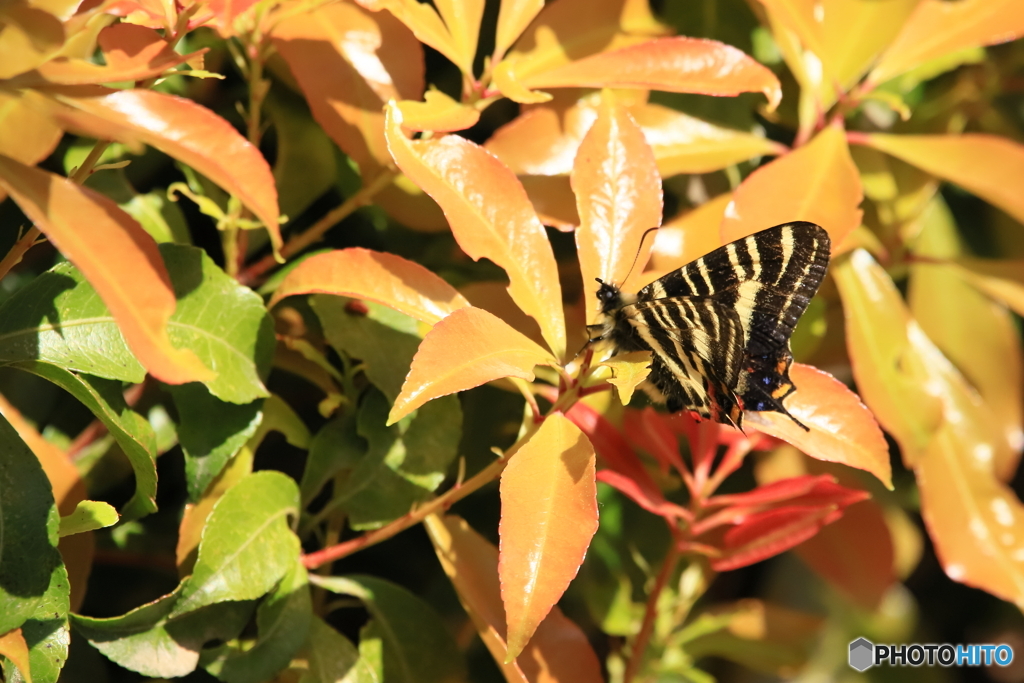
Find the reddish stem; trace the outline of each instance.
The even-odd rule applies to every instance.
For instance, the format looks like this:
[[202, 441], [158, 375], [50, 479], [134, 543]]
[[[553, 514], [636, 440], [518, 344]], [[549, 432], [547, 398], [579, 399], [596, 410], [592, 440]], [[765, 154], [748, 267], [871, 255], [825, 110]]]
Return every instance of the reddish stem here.
[[[633, 644], [630, 656], [623, 679], [624, 683], [629, 683], [634, 680], [642, 664], [645, 651], [652, 635], [657, 615], [657, 604], [661, 593], [673, 574], [680, 558], [679, 543], [677, 538], [675, 542], [671, 543], [661, 569], [657, 577], [646, 602], [645, 612], [641, 628]], [[678, 533], [670, 526], [672, 532], [675, 537]]]

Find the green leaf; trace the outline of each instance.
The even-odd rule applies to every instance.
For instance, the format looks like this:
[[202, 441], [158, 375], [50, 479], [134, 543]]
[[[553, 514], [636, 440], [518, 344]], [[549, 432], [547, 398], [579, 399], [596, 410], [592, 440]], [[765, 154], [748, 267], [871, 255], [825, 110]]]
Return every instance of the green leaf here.
[[210, 483], [222, 470], [227, 463], [248, 441], [256, 432], [262, 417], [262, 399], [241, 405], [222, 401], [213, 396], [205, 386], [199, 382], [169, 387], [179, 415], [178, 435], [185, 457], [185, 471], [189, 502], [197, 502]]
[[281, 213], [294, 219], [302, 213], [309, 205], [332, 187], [335, 181], [336, 169], [333, 144], [322, 128], [313, 119], [301, 99], [282, 88], [271, 90], [271, 96], [264, 103], [277, 134], [277, 153], [274, 172]]
[[409, 512], [413, 505], [428, 499], [445, 478], [449, 466], [456, 456], [462, 432], [462, 410], [457, 396], [446, 396], [424, 405], [413, 414], [390, 427], [385, 426], [387, 406], [382, 401], [374, 401], [372, 393], [360, 408], [358, 431], [370, 444], [370, 452], [360, 465], [377, 462], [372, 479], [352, 494], [346, 505], [350, 527], [359, 530], [377, 528]]
[[[70, 638], [68, 621], [70, 588], [66, 568], [61, 564], [51, 573], [49, 586], [36, 607], [34, 612], [21, 626], [23, 636], [29, 649], [29, 665], [33, 683], [56, 683], [67, 658]], [[7, 683], [21, 683], [27, 679], [6, 660], [3, 667], [4, 679]]]
[[[275, 342], [272, 323], [260, 297], [222, 272], [202, 250], [184, 245], [164, 244], [160, 247], [179, 303], [167, 327], [173, 345], [194, 351], [206, 366], [217, 370], [218, 376], [206, 385], [216, 397], [234, 403], [247, 403], [269, 394], [260, 379], [269, 369]], [[112, 316], [92, 288], [72, 265], [63, 263], [40, 276], [0, 306], [0, 361], [39, 360], [100, 377], [136, 383], [142, 382], [146, 372], [130, 352]]]
[[175, 346], [192, 349], [207, 367], [214, 368], [219, 376], [206, 385], [214, 396], [228, 402], [244, 404], [269, 395], [261, 380], [269, 371], [275, 343], [273, 324], [260, 296], [227, 275], [200, 249], [179, 245], [163, 244], [160, 250], [172, 279], [178, 303], [168, 327], [170, 337]]
[[49, 482], [39, 462], [6, 419], [0, 416], [0, 534], [0, 633], [5, 633], [21, 626], [39, 612], [40, 606], [52, 599], [55, 584], [63, 577], [65, 607], [63, 613], [67, 612], [67, 582], [60, 555], [56, 549], [59, 518]]
[[299, 541], [288, 525], [288, 517], [298, 515], [299, 491], [295, 481], [280, 472], [262, 471], [247, 475], [225, 493], [213, 508], [204, 530], [192, 576], [185, 581], [182, 595], [171, 615], [177, 616], [216, 602], [255, 599], [269, 592], [293, 565], [299, 554]]
[[176, 677], [185, 675], [196, 669], [203, 644], [213, 640], [225, 640], [237, 637], [250, 618], [255, 606], [254, 602], [227, 602], [211, 605], [174, 620], [169, 620], [169, 615], [181, 596], [182, 584], [173, 592], [120, 616], [102, 619], [72, 615], [72, 622], [77, 633], [83, 636], [97, 649], [111, 660], [123, 667], [147, 676], [158, 677]]
[[312, 606], [307, 573], [302, 564], [297, 561], [269, 596], [261, 602], [257, 612], [258, 635], [255, 644], [227, 644], [212, 652], [204, 667], [208, 672], [229, 683], [260, 683], [271, 679], [289, 664], [292, 657], [306, 641], [312, 615]]
[[312, 583], [332, 592], [357, 597], [363, 602], [373, 618], [361, 633], [360, 652], [364, 642], [379, 641], [383, 675], [382, 679], [388, 683], [433, 683], [464, 679], [466, 675], [463, 661], [455, 642], [440, 618], [428, 604], [402, 587], [376, 577], [357, 575], [342, 577], [320, 577], [315, 575], [310, 577]]
[[355, 416], [349, 412], [332, 419], [313, 437], [309, 445], [309, 453], [300, 486], [303, 507], [309, 504], [317, 495], [326, 483], [337, 473], [352, 469], [368, 451], [367, 442], [357, 433]]
[[165, 192], [159, 191], [155, 191], [145, 194], [138, 194], [132, 197], [128, 202], [120, 204], [121, 208], [138, 221], [143, 228], [159, 243], [172, 242], [182, 244], [191, 244], [191, 238], [184, 215], [178, 204], [168, 200]]
[[289, 444], [297, 448], [304, 449], [310, 449], [311, 435], [308, 428], [295, 411], [279, 396], [272, 394], [262, 404], [263, 417], [255, 434], [250, 438], [248, 445], [253, 452], [257, 449], [265, 436], [272, 431], [280, 432]]
[[63, 537], [111, 526], [118, 522], [119, 516], [115, 508], [109, 504], [99, 501], [83, 500], [78, 503], [75, 510], [69, 515], [61, 517], [58, 533], [60, 537]]
[[361, 361], [367, 378], [388, 397], [389, 402], [393, 403], [398, 396], [420, 342], [420, 337], [416, 335], [417, 321], [383, 306], [369, 302], [364, 302], [370, 313], [366, 315], [350, 312], [346, 307], [350, 299], [329, 295], [314, 295], [310, 300], [312, 307], [319, 317], [327, 340], [335, 349]]
[[310, 624], [308, 643], [308, 669], [298, 683], [336, 683], [340, 681], [347, 683], [377, 683], [381, 680], [367, 661], [360, 657], [359, 651], [346, 637], [335, 630], [318, 617], [313, 617]]
[[28, 361], [12, 364], [12, 367], [33, 373], [58, 385], [70, 393], [83, 404], [101, 421], [120, 446], [130, 462], [135, 475], [136, 487], [134, 495], [122, 509], [121, 514], [126, 522], [156, 511], [155, 497], [157, 488], [156, 457], [156, 439], [151, 425], [141, 416], [127, 407], [122, 394], [120, 383], [84, 374], [76, 374], [56, 365], [48, 363]]

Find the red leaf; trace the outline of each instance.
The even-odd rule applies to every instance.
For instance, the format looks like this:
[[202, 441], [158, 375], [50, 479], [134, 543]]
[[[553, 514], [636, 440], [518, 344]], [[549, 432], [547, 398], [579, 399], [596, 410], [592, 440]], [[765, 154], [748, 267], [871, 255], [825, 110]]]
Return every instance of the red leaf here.
[[790, 507], [770, 510], [747, 518], [743, 523], [726, 532], [722, 557], [711, 559], [711, 567], [717, 571], [728, 571], [756, 563], [785, 551], [812, 537], [821, 527], [837, 518], [841, 514], [835, 507]]
[[629, 442], [646, 452], [658, 461], [663, 472], [667, 472], [670, 464], [681, 472], [687, 469], [679, 453], [678, 440], [667, 419], [652, 408], [648, 407], [641, 411], [625, 410], [624, 431]]

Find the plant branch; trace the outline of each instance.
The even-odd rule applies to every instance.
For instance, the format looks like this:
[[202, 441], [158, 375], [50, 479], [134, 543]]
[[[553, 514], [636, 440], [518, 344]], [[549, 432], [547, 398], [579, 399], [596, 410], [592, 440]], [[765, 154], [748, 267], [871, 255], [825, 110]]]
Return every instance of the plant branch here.
[[[328, 230], [359, 208], [368, 203], [372, 197], [391, 183], [398, 173], [390, 170], [384, 170], [376, 178], [353, 195], [342, 204], [327, 214], [304, 232], [289, 238], [281, 250], [282, 257], [288, 259], [321, 239]], [[243, 270], [238, 278], [241, 283], [251, 286], [261, 279], [264, 274], [277, 264], [273, 255], [267, 255]]]
[[677, 542], [673, 541], [669, 546], [667, 554], [647, 600], [642, 626], [633, 643], [630, 656], [623, 679], [624, 683], [631, 683], [635, 678], [641, 667], [646, 650], [653, 632], [658, 611], [657, 606], [660, 595], [674, 572], [680, 558], [680, 553]]
[[504, 456], [487, 467], [459, 486], [455, 486], [436, 498], [379, 529], [355, 538], [303, 556], [302, 561], [306, 569], [315, 569], [388, 539], [421, 522], [429, 515], [447, 508], [451, 505], [495, 479], [502, 472], [511, 456], [532, 434], [534, 430], [530, 430]]

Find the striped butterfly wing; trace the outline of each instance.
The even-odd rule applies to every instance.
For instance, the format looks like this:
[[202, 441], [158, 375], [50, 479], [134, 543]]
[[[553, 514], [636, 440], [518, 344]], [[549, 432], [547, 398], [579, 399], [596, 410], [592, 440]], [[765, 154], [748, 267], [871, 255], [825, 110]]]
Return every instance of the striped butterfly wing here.
[[[668, 400], [677, 395], [686, 406], [702, 415], [739, 424], [740, 409], [787, 413], [781, 401], [795, 390], [787, 374], [792, 358], [789, 348], [789, 338], [826, 273], [830, 249], [829, 235], [814, 223], [794, 222], [769, 228], [721, 247], [652, 283], [637, 293], [636, 311], [664, 309], [673, 311], [676, 325], [682, 320], [690, 344], [666, 345], [652, 351], [661, 359], [658, 369], [652, 365], [653, 382]], [[649, 325], [666, 318], [664, 312], [661, 316], [643, 315]], [[693, 390], [696, 383], [705, 389], [705, 397]]]

